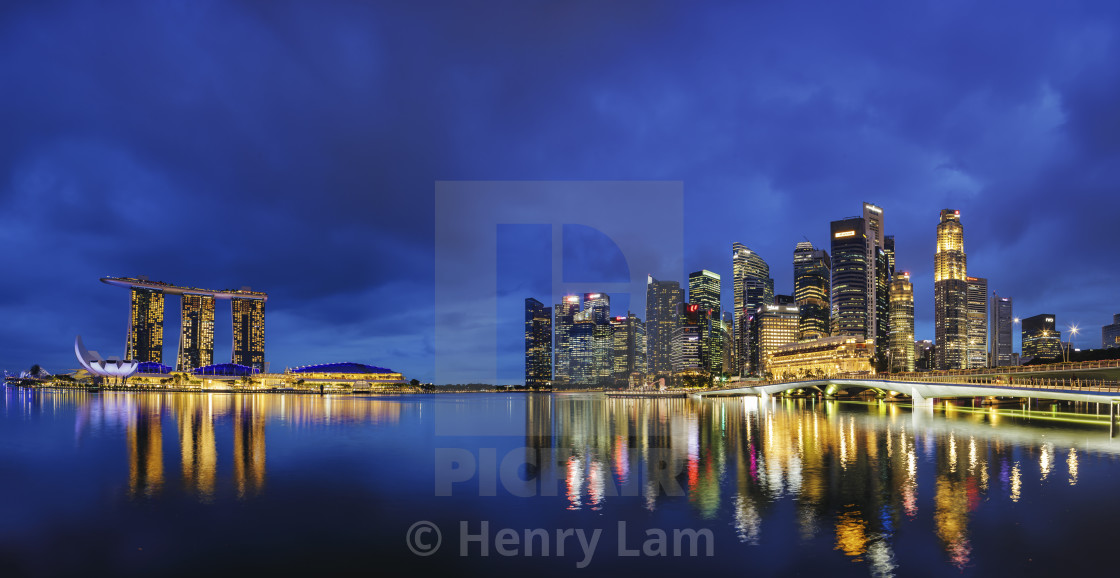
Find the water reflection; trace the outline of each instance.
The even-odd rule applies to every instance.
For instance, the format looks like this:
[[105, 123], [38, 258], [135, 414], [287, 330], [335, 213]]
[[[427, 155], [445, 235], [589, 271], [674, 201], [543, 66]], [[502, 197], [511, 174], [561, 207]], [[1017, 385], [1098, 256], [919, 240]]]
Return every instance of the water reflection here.
[[973, 519], [982, 503], [996, 498], [1017, 504], [1024, 496], [1024, 474], [1033, 463], [1041, 484], [1051, 480], [1064, 452], [1068, 485], [1077, 485], [1079, 461], [1088, 450], [1116, 459], [1117, 449], [1106, 431], [1041, 429], [1017, 417], [986, 410], [976, 412], [950, 407], [943, 418], [928, 408], [914, 412], [888, 403], [848, 404], [810, 400], [778, 400], [764, 403], [752, 398], [697, 401], [689, 399], [607, 399], [589, 396], [530, 396], [526, 414], [527, 446], [569, 459], [541, 464], [543, 468], [558, 468], [570, 509], [601, 509], [610, 499], [625, 499], [634, 478], [641, 480], [640, 495], [649, 509], [656, 509], [680, 487], [697, 518], [708, 520], [727, 515], [738, 539], [746, 545], [760, 545], [777, 505], [787, 501], [795, 504], [798, 537], [805, 542], [831, 535], [834, 550], [867, 566], [873, 575], [891, 575], [898, 569], [893, 537], [900, 525], [930, 523], [948, 563], [962, 570], [974, 559]]

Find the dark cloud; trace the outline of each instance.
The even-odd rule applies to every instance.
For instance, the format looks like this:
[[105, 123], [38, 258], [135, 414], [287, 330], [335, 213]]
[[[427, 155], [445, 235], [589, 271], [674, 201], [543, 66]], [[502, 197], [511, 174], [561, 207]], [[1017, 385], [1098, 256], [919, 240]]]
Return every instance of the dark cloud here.
[[[826, 247], [828, 221], [858, 213], [863, 200], [883, 206], [899, 247], [899, 266], [915, 273], [919, 337], [932, 338], [932, 251], [937, 212], [949, 206], [963, 211], [970, 272], [990, 278], [991, 289], [1014, 297], [1021, 317], [1045, 310], [1094, 330], [1118, 310], [1113, 224], [1120, 211], [1120, 6], [1105, 2], [977, 4], [972, 2], [732, 4], [700, 8], [674, 3], [356, 3], [31, 3], [0, 8], [0, 228], [6, 284], [0, 285], [0, 367], [72, 365], [67, 349], [75, 332], [101, 350], [123, 347], [124, 292], [96, 282], [98, 275], [141, 275], [200, 286], [251, 286], [269, 292], [269, 357], [281, 366], [348, 358], [393, 366], [423, 378], [431, 375], [434, 183], [438, 180], [680, 180], [685, 185], [686, 270], [705, 268], [730, 276], [730, 242], [742, 241], [769, 260], [779, 293], [792, 290], [792, 246], [804, 236]], [[525, 213], [550, 210], [526, 198]]]

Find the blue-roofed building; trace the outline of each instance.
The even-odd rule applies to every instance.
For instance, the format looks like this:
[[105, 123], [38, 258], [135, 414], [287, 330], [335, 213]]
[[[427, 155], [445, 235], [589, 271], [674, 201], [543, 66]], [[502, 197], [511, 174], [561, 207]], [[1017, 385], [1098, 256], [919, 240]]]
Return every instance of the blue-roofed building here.
[[137, 374], [146, 375], [167, 375], [174, 371], [172, 367], [155, 362], [142, 362], [138, 364]]
[[232, 377], [252, 376], [260, 373], [259, 369], [243, 365], [230, 363], [223, 363], [221, 364], [214, 364], [201, 367], [191, 370], [191, 374], [195, 376], [209, 376]]

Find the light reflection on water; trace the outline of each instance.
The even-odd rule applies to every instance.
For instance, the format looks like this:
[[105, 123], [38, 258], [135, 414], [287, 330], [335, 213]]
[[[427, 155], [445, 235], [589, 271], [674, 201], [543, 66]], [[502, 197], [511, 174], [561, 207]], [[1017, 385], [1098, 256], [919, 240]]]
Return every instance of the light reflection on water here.
[[[1004, 554], [982, 549], [991, 540], [976, 529], [988, 525], [985, 515], [1027, 523], [1052, 499], [1119, 470], [1120, 442], [1110, 436], [1107, 426], [1030, 421], [1022, 412], [956, 408], [911, 410], [894, 404], [743, 398], [711, 399], [610, 399], [594, 394], [514, 394], [499, 404], [484, 396], [406, 396], [391, 398], [353, 396], [48, 392], [16, 393], [6, 391], [2, 418], [10, 427], [45, 416], [65, 416], [78, 452], [95, 438], [105, 438], [128, 457], [110, 473], [130, 501], [157, 504], [174, 494], [204, 505], [267, 499], [274, 486], [284, 487], [303, 466], [295, 451], [305, 443], [327, 443], [346, 460], [373, 460], [385, 493], [421, 512], [431, 500], [431, 488], [398, 471], [430, 462], [434, 448], [458, 445], [474, 451], [498, 445], [538, 466], [528, 485], [557, 480], [557, 499], [457, 494], [452, 504], [474, 512], [474, 503], [490, 499], [526, 512], [545, 527], [587, 512], [618, 519], [633, 519], [635, 508], [649, 514], [686, 512], [689, 523], [725, 529], [734, 545], [721, 543], [722, 563], [764, 555], [790, 558], [831, 553], [866, 574], [957, 573]], [[492, 411], [524, 415], [524, 437], [512, 440], [449, 438], [428, 435], [439, 403], [453, 403], [459, 412]], [[899, 545], [914, 538], [936, 545], [945, 568], [925, 568]], [[393, 440], [417, 461], [380, 464], [384, 448], [369, 449], [366, 439]], [[338, 449], [339, 433], [376, 433]], [[386, 542], [400, 538], [387, 530]], [[1057, 534], [1077, 528], [1051, 528]]]

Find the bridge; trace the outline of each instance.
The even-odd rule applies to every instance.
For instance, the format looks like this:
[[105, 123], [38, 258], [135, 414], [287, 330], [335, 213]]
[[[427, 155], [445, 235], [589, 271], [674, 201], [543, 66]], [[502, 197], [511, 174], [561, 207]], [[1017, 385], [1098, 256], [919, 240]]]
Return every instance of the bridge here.
[[918, 373], [883, 374], [878, 376], [845, 374], [827, 377], [809, 377], [741, 383], [697, 393], [701, 397], [740, 395], [756, 395], [763, 398], [793, 390], [816, 390], [829, 397], [841, 391], [871, 390], [881, 395], [900, 394], [910, 397], [915, 406], [932, 406], [934, 399], [990, 397], [1002, 397], [1107, 403], [1110, 407], [1110, 415], [1116, 416], [1120, 402], [1120, 381], [1114, 378], [1120, 376], [1120, 360], [1100, 361]]

